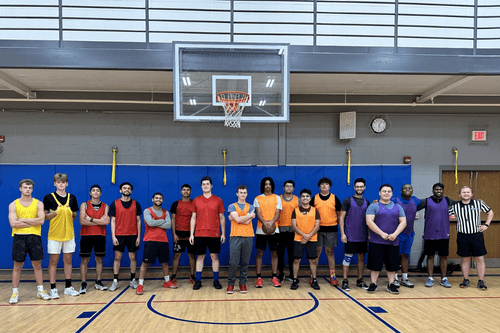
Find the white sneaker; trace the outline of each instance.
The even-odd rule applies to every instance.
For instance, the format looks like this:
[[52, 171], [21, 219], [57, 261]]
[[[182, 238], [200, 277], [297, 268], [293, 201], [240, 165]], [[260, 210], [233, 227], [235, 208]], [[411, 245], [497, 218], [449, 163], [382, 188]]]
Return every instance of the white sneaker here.
[[108, 290], [108, 287], [104, 286], [106, 285], [100, 284], [95, 284], [95, 288], [96, 290], [100, 290], [103, 291]]
[[130, 287], [134, 288], [132, 289], [137, 289], [138, 284], [136, 280], [137, 279], [134, 279], [130, 281]]
[[10, 304], [14, 304], [18, 303], [19, 293], [15, 292], [17, 293], [13, 293], [9, 301]]
[[79, 291], [78, 293], [72, 286], [68, 288], [65, 288], [64, 293], [65, 295], [78, 296], [80, 295]]
[[55, 288], [50, 290], [50, 294], [49, 294], [52, 299], [59, 299], [59, 297], [58, 290]]
[[114, 290], [118, 289], [119, 285], [119, 282], [117, 280], [113, 280], [112, 284], [109, 289], [109, 291], [116, 291]]
[[84, 287], [83, 285], [80, 287], [79, 294], [86, 294], [87, 288], [88, 287]]
[[40, 291], [38, 291], [37, 294], [37, 298], [39, 299], [46, 300], [50, 300], [51, 298], [51, 296], [44, 290]]

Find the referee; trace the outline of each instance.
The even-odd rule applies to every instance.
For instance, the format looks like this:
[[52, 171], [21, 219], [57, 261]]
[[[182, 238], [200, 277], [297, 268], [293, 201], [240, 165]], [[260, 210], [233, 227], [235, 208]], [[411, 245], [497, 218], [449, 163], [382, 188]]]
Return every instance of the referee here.
[[[457, 253], [461, 258], [461, 267], [464, 280], [460, 285], [461, 288], [466, 288], [470, 286], [468, 277], [470, 258], [472, 255], [475, 260], [477, 268], [478, 280], [477, 287], [482, 290], [488, 290], [484, 283], [485, 267], [484, 256], [487, 252], [485, 247], [483, 234], [489, 227], [494, 215], [493, 211], [481, 200], [477, 200], [471, 199], [473, 195], [471, 187], [465, 186], [460, 189], [459, 195], [462, 200], [449, 207], [449, 215], [455, 214], [457, 221]], [[487, 213], [485, 225], [481, 225], [481, 212]]]

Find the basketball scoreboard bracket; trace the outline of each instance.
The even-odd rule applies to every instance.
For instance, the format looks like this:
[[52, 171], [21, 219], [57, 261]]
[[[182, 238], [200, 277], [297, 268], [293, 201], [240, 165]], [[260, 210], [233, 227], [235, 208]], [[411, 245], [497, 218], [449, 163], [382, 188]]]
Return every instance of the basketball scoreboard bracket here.
[[208, 43], [197, 43], [173, 42], [174, 63], [173, 67], [174, 121], [193, 122], [223, 122], [228, 127], [239, 128], [241, 123], [284, 123], [289, 122], [289, 89], [290, 71], [289, 44]]

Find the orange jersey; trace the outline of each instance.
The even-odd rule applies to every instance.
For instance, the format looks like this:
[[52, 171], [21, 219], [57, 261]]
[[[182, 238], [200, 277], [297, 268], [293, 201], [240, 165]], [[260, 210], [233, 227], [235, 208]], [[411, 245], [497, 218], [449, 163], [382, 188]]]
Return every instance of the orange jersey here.
[[[300, 211], [298, 207], [295, 209], [295, 213], [297, 224], [298, 229], [302, 231], [303, 233], [308, 234], [314, 229], [316, 218], [316, 208], [313, 207], [305, 214]], [[295, 236], [294, 240], [300, 242], [304, 237], [299, 234], [295, 232]], [[317, 241], [317, 233], [309, 240], [312, 241]]]
[[286, 201], [284, 198], [284, 195], [280, 195], [282, 203], [282, 208], [278, 222], [278, 226], [292, 226], [291, 217], [293, 210], [299, 206], [298, 197], [294, 195], [290, 201]]
[[[232, 220], [231, 223], [231, 230], [230, 237], [254, 237], [254, 233], [252, 223], [247, 224], [243, 224], [237, 223], [238, 222]], [[235, 208], [235, 209], [239, 216], [244, 216], [248, 214], [250, 208], [250, 204], [246, 203], [244, 208], [245, 209], [241, 210], [237, 202], [233, 204]]]
[[331, 193], [329, 199], [325, 201], [321, 199], [319, 194], [316, 194], [314, 198], [314, 207], [319, 211], [321, 219], [320, 220], [320, 226], [336, 226], [338, 218], [337, 219], [336, 204], [335, 195]]
[[[276, 212], [278, 200], [278, 196], [275, 194], [270, 194], [272, 195], [264, 196], [260, 196], [256, 197], [257, 202], [258, 201], [260, 209], [261, 216], [266, 220], [272, 220], [274, 217]], [[259, 220], [257, 226], [257, 227], [262, 229], [262, 224]], [[276, 229], [278, 226], [277, 221], [276, 224]]]

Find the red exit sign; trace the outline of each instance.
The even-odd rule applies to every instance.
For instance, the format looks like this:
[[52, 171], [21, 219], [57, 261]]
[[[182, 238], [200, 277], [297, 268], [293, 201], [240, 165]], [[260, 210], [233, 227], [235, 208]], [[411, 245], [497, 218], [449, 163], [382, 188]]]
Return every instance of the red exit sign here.
[[486, 132], [485, 130], [482, 130], [478, 131], [472, 131], [472, 141], [478, 142], [477, 141], [481, 142], [485, 142], [486, 140]]

